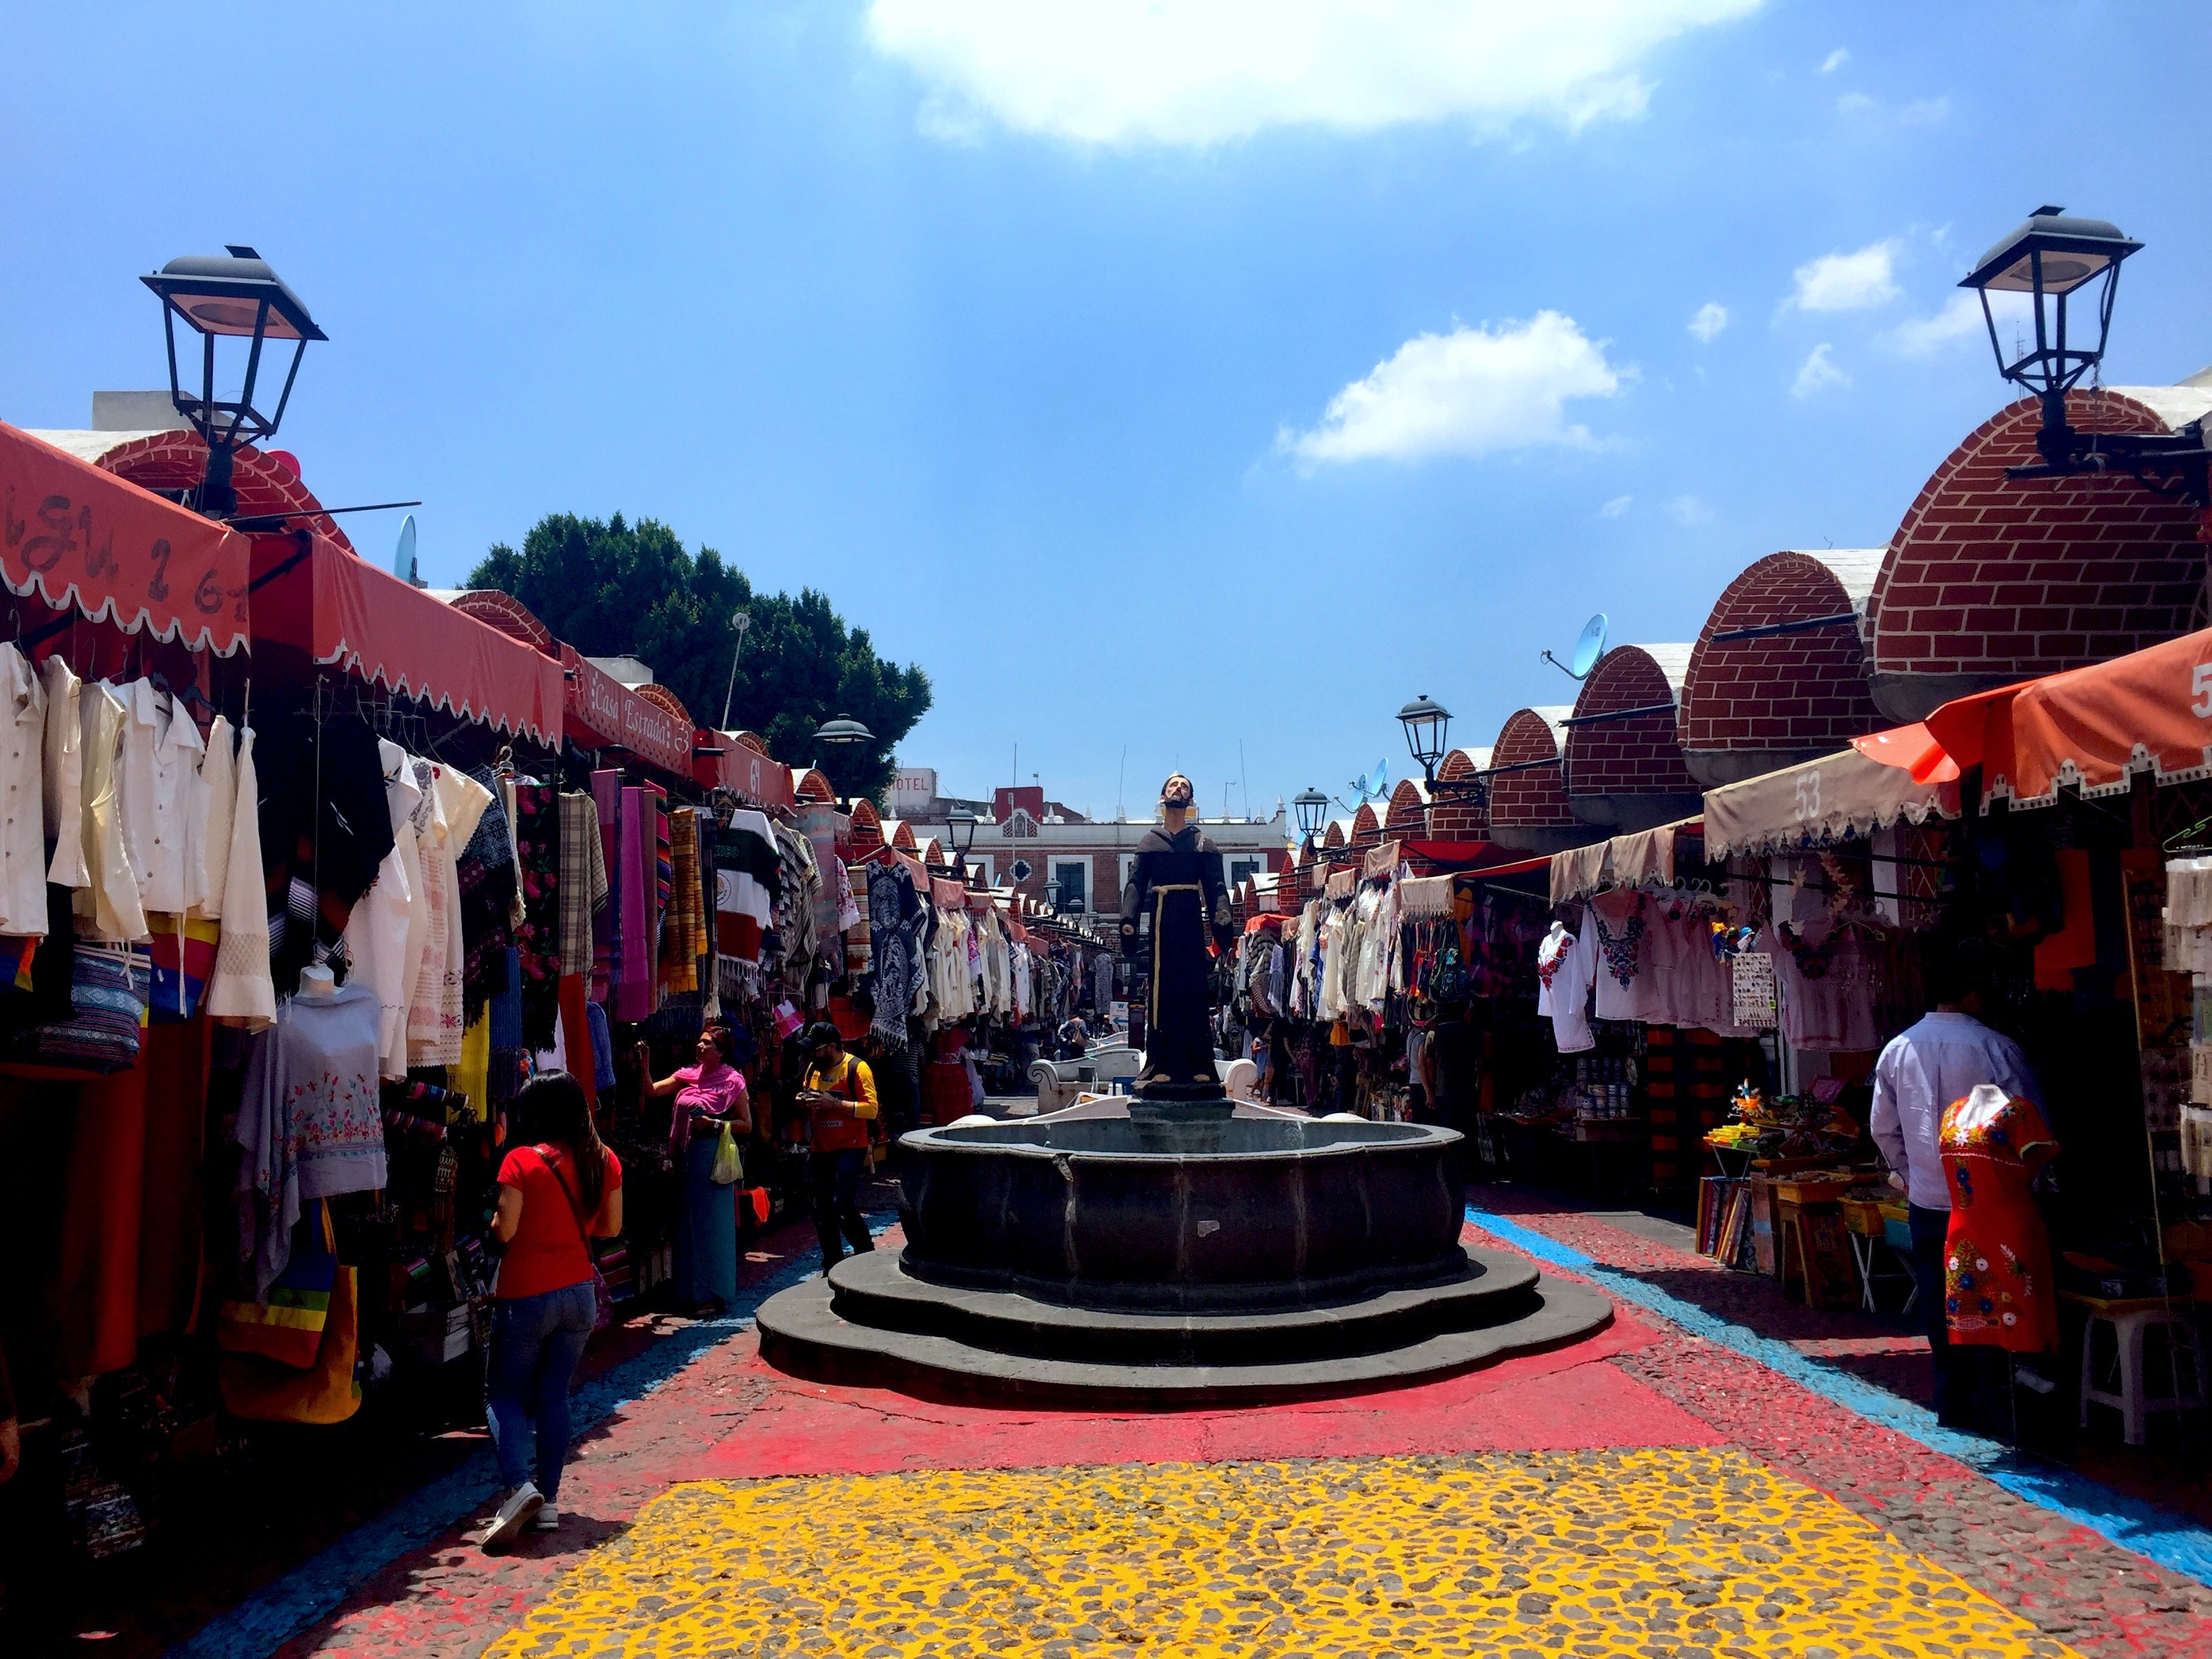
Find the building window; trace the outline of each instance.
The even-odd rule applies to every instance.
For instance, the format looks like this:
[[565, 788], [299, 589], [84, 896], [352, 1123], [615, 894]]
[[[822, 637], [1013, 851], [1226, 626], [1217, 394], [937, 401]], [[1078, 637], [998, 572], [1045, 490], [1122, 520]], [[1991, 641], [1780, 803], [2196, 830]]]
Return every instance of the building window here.
[[1080, 859], [1055, 859], [1051, 861], [1050, 878], [1060, 884], [1059, 906], [1065, 910], [1081, 913], [1088, 911], [1088, 860]]
[[1124, 853], [1118, 855], [1117, 887], [1117, 909], [1121, 897], [1127, 893], [1135, 860], [1134, 854]]
[[1263, 869], [1264, 860], [1258, 859], [1240, 858], [1230, 860], [1227, 866], [1227, 884], [1232, 890], [1242, 883], [1256, 876]]

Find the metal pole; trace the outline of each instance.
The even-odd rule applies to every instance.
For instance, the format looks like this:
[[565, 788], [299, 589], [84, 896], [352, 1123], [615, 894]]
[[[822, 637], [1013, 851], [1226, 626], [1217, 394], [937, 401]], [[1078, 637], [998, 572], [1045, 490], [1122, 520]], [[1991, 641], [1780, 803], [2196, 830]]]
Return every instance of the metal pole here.
[[721, 720], [721, 730], [728, 730], [735, 680], [743, 641], [750, 627], [749, 611], [741, 608], [733, 613], [732, 623], [736, 637], [733, 647], [732, 665], [726, 690], [726, 698]]

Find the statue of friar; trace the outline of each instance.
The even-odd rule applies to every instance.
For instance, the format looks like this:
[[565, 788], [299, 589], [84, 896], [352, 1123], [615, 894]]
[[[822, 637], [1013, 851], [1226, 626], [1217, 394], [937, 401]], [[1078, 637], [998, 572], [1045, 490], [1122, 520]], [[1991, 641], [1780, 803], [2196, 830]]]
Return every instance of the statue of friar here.
[[1211, 1014], [1212, 975], [1209, 942], [1225, 951], [1234, 939], [1220, 853], [1194, 822], [1194, 785], [1179, 773], [1165, 781], [1158, 803], [1162, 823], [1139, 842], [1124, 891], [1121, 927], [1123, 954], [1134, 958], [1140, 948], [1139, 917], [1150, 916], [1150, 981], [1146, 1009], [1146, 1060], [1135, 1089], [1139, 1097], [1158, 1101], [1213, 1100], [1224, 1096], [1215, 1065]]

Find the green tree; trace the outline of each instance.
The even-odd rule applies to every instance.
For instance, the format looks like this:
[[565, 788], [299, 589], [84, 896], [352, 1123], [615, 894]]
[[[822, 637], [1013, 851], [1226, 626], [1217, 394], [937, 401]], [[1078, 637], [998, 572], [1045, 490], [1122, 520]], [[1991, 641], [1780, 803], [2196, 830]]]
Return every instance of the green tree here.
[[[588, 656], [629, 654], [644, 660], [702, 726], [720, 720], [735, 641], [731, 617], [742, 606], [750, 616], [731, 706], [732, 724], [760, 733], [778, 759], [820, 765], [842, 793], [881, 797], [891, 781], [891, 750], [932, 704], [931, 684], [923, 669], [889, 662], [877, 655], [866, 630], [849, 628], [821, 592], [757, 595], [746, 577], [709, 547], [690, 555], [667, 526], [649, 519], [630, 523], [619, 514], [605, 521], [556, 513], [543, 519], [526, 534], [520, 550], [495, 544], [467, 577], [470, 586], [500, 589], [516, 597], [558, 637]], [[823, 720], [839, 716], [856, 718], [875, 735], [873, 744], [844, 757], [820, 750], [811, 735]]]

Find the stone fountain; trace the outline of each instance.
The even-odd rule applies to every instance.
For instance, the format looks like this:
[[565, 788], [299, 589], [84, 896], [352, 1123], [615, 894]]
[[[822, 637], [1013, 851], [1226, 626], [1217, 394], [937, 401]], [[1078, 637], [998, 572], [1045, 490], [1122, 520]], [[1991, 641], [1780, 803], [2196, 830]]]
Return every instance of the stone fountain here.
[[969, 1120], [902, 1136], [897, 1162], [905, 1248], [855, 1256], [764, 1303], [757, 1317], [763, 1356], [800, 1376], [955, 1396], [1154, 1407], [1328, 1395], [1394, 1387], [1580, 1339], [1610, 1322], [1607, 1299], [1579, 1284], [1547, 1284], [1523, 1258], [1462, 1244], [1462, 1200], [1452, 1171], [1454, 1130], [1304, 1114], [1230, 1098], [1220, 1085], [1210, 1033], [1211, 951], [1232, 939], [1218, 854], [1191, 817], [1194, 787], [1179, 774], [1162, 787], [1161, 826], [1140, 841], [1124, 891], [1123, 950], [1149, 956], [1146, 1053], [1135, 1097], [1095, 1097], [1028, 1121]]
[[905, 1248], [858, 1256], [769, 1299], [757, 1316], [764, 1357], [799, 1376], [945, 1397], [1154, 1407], [1334, 1395], [1399, 1386], [1579, 1340], [1610, 1322], [1607, 1300], [1583, 1285], [1545, 1280], [1524, 1258], [1461, 1243], [1462, 1206], [1449, 1164], [1456, 1132], [1426, 1126], [1319, 1119], [1237, 1103], [1226, 1115], [1130, 1115], [1127, 1103], [1105, 1100], [1028, 1121], [969, 1122], [906, 1134], [898, 1149]]

